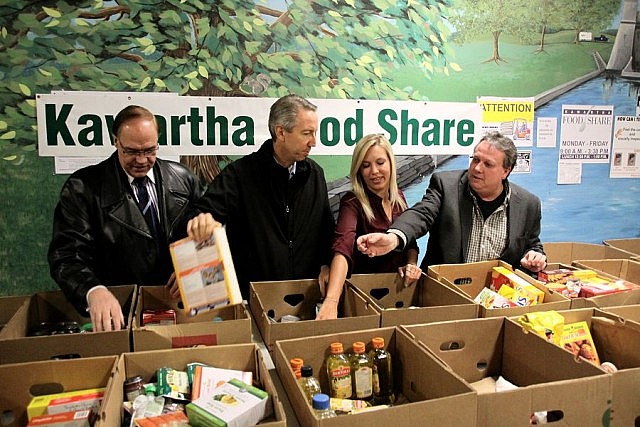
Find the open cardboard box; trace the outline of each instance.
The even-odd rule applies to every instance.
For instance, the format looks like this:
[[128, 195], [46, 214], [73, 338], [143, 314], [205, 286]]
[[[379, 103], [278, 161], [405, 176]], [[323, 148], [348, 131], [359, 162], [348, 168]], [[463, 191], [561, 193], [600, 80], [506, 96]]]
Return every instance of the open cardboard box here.
[[[312, 337], [277, 341], [274, 353], [276, 369], [299, 421], [301, 426], [361, 426], [383, 425], [406, 426], [476, 426], [476, 393], [462, 379], [445, 367], [412, 339], [397, 328], [384, 328], [338, 333]], [[342, 342], [346, 352], [350, 351], [353, 341], [364, 341], [368, 348], [372, 338], [377, 336], [384, 338], [386, 349], [391, 353], [396, 395], [400, 395], [409, 402], [369, 412], [343, 415], [333, 418], [320, 420], [315, 415], [292, 371], [289, 360], [295, 357], [301, 358], [313, 368], [314, 375], [319, 379], [322, 391], [328, 395], [329, 389], [325, 360], [329, 353], [330, 344], [334, 342]]]
[[[592, 338], [601, 362], [612, 362], [619, 370], [610, 375], [612, 380], [611, 399], [612, 404], [611, 421], [611, 426], [630, 426], [637, 425], [640, 420], [640, 401], [637, 396], [640, 388], [640, 324], [627, 321], [622, 317], [612, 312], [595, 308], [586, 308], [558, 312], [565, 317], [565, 324], [580, 321], [584, 321], [588, 324]], [[590, 404], [585, 400], [584, 405]]]
[[0, 424], [4, 427], [22, 427], [27, 425], [27, 406], [34, 397], [49, 394], [105, 387], [107, 389], [114, 368], [119, 356], [114, 355], [79, 359], [38, 361], [34, 362], [0, 365], [0, 376], [4, 385], [0, 389]]
[[[321, 301], [321, 295], [318, 280], [303, 280], [259, 282], [251, 282], [250, 301], [250, 310], [269, 352], [272, 353], [276, 340], [322, 335], [336, 331], [349, 331], [363, 329], [375, 328], [380, 326], [380, 312], [346, 281], [338, 309], [338, 319], [315, 321], [316, 304]], [[281, 323], [280, 319], [285, 315], [293, 315], [299, 317], [301, 321]]]
[[628, 238], [626, 239], [608, 239], [603, 241], [604, 245], [626, 252], [629, 256], [640, 260], [640, 238]]
[[[180, 307], [179, 301], [171, 298], [166, 287], [143, 287], [138, 288], [138, 297], [132, 325], [133, 345], [133, 351], [157, 350], [169, 348], [190, 347], [198, 345], [211, 345], [247, 343], [252, 342], [251, 325], [251, 320], [244, 305], [238, 304], [225, 306], [192, 316]], [[154, 310], [157, 309], [174, 309], [176, 314], [176, 325], [148, 325], [142, 326], [142, 314], [144, 310]]]
[[[428, 268], [428, 275], [438, 281], [466, 295], [471, 301], [486, 287], [490, 286], [492, 267], [501, 266], [513, 272], [513, 268], [508, 264], [499, 260], [491, 260], [471, 263], [433, 265]], [[570, 309], [571, 301], [567, 298], [549, 289], [541, 282], [519, 270], [514, 273], [545, 293], [543, 303], [530, 306], [503, 308], [486, 308], [478, 304], [480, 317], [511, 316], [522, 314], [532, 311], [555, 310]]]
[[420, 325], [400, 326], [417, 342], [436, 356], [442, 363], [469, 383], [477, 387], [487, 379], [491, 380], [501, 376], [519, 388], [501, 392], [485, 389], [478, 393], [477, 426], [503, 426], [508, 427], [529, 425], [531, 416], [534, 412], [551, 411], [562, 416], [561, 424], [575, 426], [601, 426], [603, 418], [609, 414], [611, 393], [610, 376], [598, 367], [583, 360], [575, 360], [573, 355], [558, 346], [550, 344], [536, 334], [528, 333], [518, 324], [503, 317], [469, 319]]
[[542, 244], [546, 255], [548, 263], [557, 263], [572, 264], [573, 260], [586, 259], [621, 259], [630, 258], [631, 254], [608, 245], [577, 242], [548, 242]]
[[398, 273], [383, 273], [379, 274], [359, 274], [353, 275], [347, 280], [381, 311], [381, 327], [394, 326], [404, 324], [413, 324], [470, 318], [477, 318], [479, 306], [451, 288], [444, 285], [430, 277], [424, 275], [415, 283], [408, 287], [404, 285], [404, 280]]
[[169, 367], [179, 370], [185, 370], [189, 363], [198, 362], [220, 368], [253, 372], [254, 385], [267, 392], [270, 400], [267, 405], [269, 415], [259, 424], [271, 427], [286, 427], [286, 416], [281, 402], [264, 360], [263, 355], [256, 344], [246, 344], [221, 345], [210, 347], [182, 348], [139, 352], [122, 354], [117, 362], [113, 375], [113, 379], [108, 388], [102, 407], [101, 416], [94, 427], [111, 427], [120, 426], [123, 418], [123, 408], [124, 394], [123, 385], [126, 378], [138, 375], [142, 376], [145, 383], [153, 381], [158, 368]]
[[[572, 264], [577, 267], [583, 269], [590, 269], [602, 276], [621, 279], [640, 285], [640, 261], [629, 259], [608, 259], [588, 260], [574, 260]], [[586, 298], [579, 298], [572, 302], [572, 308], [597, 307], [604, 308], [604, 307], [625, 305], [630, 304], [636, 304], [640, 302], [640, 289], [635, 289], [622, 292]]]
[[122, 308], [126, 324], [124, 329], [118, 331], [102, 332], [96, 332], [35, 336], [28, 336], [43, 323], [55, 323], [65, 321], [77, 321], [80, 325], [90, 322], [90, 317], [82, 317], [66, 299], [62, 291], [38, 292], [30, 298], [27, 306], [17, 312], [3, 329], [0, 341], [0, 364], [9, 363], [18, 363], [56, 358], [70, 358], [115, 355], [130, 351], [130, 336], [133, 307], [135, 305], [136, 289], [135, 285], [108, 287], [119, 301]]

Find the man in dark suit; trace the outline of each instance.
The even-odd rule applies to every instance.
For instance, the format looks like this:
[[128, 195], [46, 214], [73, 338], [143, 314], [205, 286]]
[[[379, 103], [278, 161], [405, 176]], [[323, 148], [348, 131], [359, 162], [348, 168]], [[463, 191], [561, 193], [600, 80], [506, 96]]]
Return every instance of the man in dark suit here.
[[495, 131], [483, 137], [476, 146], [468, 170], [439, 172], [433, 174], [428, 188], [421, 201], [405, 211], [392, 225], [386, 233], [372, 233], [358, 238], [358, 250], [370, 256], [383, 255], [397, 248], [403, 248], [409, 242], [429, 233], [428, 247], [421, 266], [425, 271], [429, 265], [472, 262], [493, 259], [501, 259], [516, 268], [523, 268], [532, 272], [541, 271], [546, 265], [546, 258], [539, 238], [541, 217], [541, 206], [539, 198], [518, 185], [511, 183], [507, 179], [517, 160], [517, 150], [512, 140]]
[[53, 219], [53, 234], [48, 253], [51, 276], [80, 313], [89, 311], [94, 331], [121, 329], [124, 325], [124, 317], [119, 302], [107, 287], [118, 285], [167, 285], [173, 273], [168, 244], [186, 235], [184, 227], [188, 205], [204, 193], [199, 180], [190, 170], [179, 163], [157, 159], [158, 143], [158, 126], [154, 115], [147, 109], [137, 106], [127, 106], [115, 117], [112, 130], [116, 151], [107, 159], [98, 164], [82, 168], [71, 175], [63, 186]]

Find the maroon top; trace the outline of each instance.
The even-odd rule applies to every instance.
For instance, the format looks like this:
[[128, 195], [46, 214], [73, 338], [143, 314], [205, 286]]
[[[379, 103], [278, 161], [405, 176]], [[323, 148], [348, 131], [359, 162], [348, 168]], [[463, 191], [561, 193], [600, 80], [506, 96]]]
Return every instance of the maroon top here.
[[[385, 232], [402, 212], [396, 205], [392, 213], [392, 221], [388, 220], [382, 205], [382, 199], [370, 191], [366, 190], [375, 218], [372, 223], [367, 220], [361, 204], [353, 192], [349, 191], [341, 198], [338, 219], [333, 241], [332, 252], [342, 254], [348, 261], [348, 277], [352, 274], [386, 273], [397, 272], [398, 268], [406, 265], [406, 251], [410, 249], [418, 249], [415, 241], [410, 243], [403, 252], [393, 251], [383, 256], [369, 257], [356, 250], [356, 238], [365, 234], [377, 232]], [[399, 190], [400, 196], [405, 200], [403, 193]]]

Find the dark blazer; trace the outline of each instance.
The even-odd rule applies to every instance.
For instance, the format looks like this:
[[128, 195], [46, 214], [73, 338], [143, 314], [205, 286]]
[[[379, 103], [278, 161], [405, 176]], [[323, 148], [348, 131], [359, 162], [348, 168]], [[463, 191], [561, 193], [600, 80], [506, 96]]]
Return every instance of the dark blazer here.
[[154, 166], [159, 214], [163, 236], [156, 242], [152, 237], [148, 226], [138, 207], [125, 173], [115, 154], [98, 164], [83, 168], [73, 173], [64, 184], [54, 213], [52, 238], [48, 253], [51, 276], [80, 313], [84, 313], [86, 309], [86, 292], [95, 285], [164, 285], [173, 271], [168, 244], [186, 235], [185, 216], [189, 203], [201, 196], [203, 190], [197, 177], [187, 168], [179, 163], [157, 159]]
[[225, 225], [235, 268], [243, 297], [249, 301], [250, 281], [275, 281], [317, 278], [322, 265], [330, 262], [334, 221], [330, 208], [326, 183], [323, 170], [316, 162], [308, 158], [296, 163], [296, 174], [290, 180], [288, 169], [278, 165], [274, 159], [273, 140], [266, 140], [258, 150], [227, 165], [209, 186], [206, 193], [195, 205], [200, 212], [210, 212], [215, 219]]
[[[471, 233], [472, 223], [473, 201], [469, 186], [467, 170], [436, 172], [432, 175], [429, 186], [421, 201], [405, 211], [390, 227], [400, 230], [407, 236], [408, 241], [422, 237], [429, 231], [429, 236], [426, 253], [421, 265], [424, 271], [429, 265], [463, 263], [466, 258], [468, 244]], [[541, 218], [541, 204], [539, 198], [516, 184], [508, 183], [511, 193], [507, 211], [508, 223], [508, 244], [499, 258], [516, 268], [520, 268], [520, 261], [524, 254], [530, 250], [543, 253], [543, 248], [539, 238]]]

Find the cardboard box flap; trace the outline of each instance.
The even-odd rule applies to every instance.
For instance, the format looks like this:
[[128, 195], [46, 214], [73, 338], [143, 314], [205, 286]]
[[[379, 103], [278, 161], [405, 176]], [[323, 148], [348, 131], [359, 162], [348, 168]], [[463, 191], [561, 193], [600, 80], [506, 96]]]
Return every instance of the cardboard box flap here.
[[623, 251], [629, 254], [629, 256], [640, 256], [640, 238], [628, 238], [626, 239], [608, 239], [603, 241], [604, 245]]
[[576, 242], [547, 242], [542, 244], [546, 255], [548, 263], [560, 263], [571, 264], [574, 260], [585, 259], [621, 259], [630, 258], [631, 254], [611, 246], [599, 244]]

